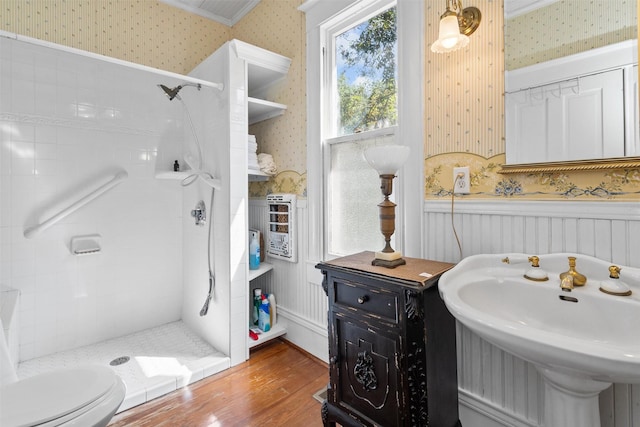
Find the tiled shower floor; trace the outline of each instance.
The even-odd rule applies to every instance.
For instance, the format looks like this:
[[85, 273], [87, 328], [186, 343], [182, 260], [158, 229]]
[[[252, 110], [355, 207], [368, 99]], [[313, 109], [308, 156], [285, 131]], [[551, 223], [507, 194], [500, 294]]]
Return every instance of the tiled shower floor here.
[[223, 370], [230, 366], [229, 358], [205, 342], [187, 328], [182, 322], [178, 321], [99, 343], [30, 360], [20, 363], [18, 369], [18, 378], [22, 379], [52, 370], [91, 364], [110, 366], [111, 361], [122, 356], [130, 357], [129, 361], [120, 365], [111, 367], [124, 381], [127, 389], [125, 398], [118, 412], [131, 408]]

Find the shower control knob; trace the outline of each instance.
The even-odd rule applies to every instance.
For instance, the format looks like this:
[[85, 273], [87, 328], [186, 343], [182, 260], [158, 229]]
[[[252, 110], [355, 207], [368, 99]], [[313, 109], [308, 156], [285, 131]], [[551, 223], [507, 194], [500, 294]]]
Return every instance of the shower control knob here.
[[191, 216], [195, 218], [195, 224], [199, 226], [204, 226], [206, 223], [206, 215], [204, 210], [196, 208], [196, 209], [192, 210], [191, 212]]

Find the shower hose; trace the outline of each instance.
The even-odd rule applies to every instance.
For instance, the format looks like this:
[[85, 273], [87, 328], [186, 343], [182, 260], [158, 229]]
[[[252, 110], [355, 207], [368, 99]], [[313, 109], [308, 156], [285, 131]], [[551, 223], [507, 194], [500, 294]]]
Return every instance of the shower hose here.
[[[212, 251], [213, 229], [213, 213], [215, 189], [212, 185], [211, 192], [211, 196], [209, 208], [209, 219], [207, 253], [209, 280], [209, 287], [207, 296], [204, 304], [199, 313], [200, 317], [208, 314], [209, 305], [215, 289], [215, 266], [212, 260], [213, 256]], [[198, 165], [195, 172], [184, 179], [181, 183], [182, 187], [187, 187], [197, 181], [200, 176], [206, 182], [207, 178], [213, 180], [213, 176], [209, 173], [202, 170], [202, 149], [194, 127], [192, 119], [186, 104], [180, 99], [186, 113], [195, 141], [198, 153]]]

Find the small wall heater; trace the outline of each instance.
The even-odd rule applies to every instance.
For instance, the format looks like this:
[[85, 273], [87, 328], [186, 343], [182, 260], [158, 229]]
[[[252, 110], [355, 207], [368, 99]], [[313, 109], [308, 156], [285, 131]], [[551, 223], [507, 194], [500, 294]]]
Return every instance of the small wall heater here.
[[297, 262], [296, 241], [296, 195], [292, 194], [273, 194], [267, 195], [268, 219], [267, 255], [272, 258], [285, 260], [291, 262]]

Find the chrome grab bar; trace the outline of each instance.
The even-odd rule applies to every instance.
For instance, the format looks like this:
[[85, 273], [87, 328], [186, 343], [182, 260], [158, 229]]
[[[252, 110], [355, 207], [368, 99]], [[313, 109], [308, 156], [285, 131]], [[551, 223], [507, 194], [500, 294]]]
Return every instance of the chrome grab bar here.
[[128, 177], [128, 173], [124, 170], [119, 172], [109, 181], [67, 207], [39, 224], [25, 229], [24, 233], [24, 237], [28, 238], [32, 238], [55, 224], [72, 213], [76, 211], [116, 186]]

